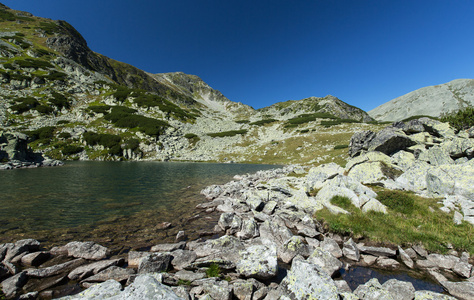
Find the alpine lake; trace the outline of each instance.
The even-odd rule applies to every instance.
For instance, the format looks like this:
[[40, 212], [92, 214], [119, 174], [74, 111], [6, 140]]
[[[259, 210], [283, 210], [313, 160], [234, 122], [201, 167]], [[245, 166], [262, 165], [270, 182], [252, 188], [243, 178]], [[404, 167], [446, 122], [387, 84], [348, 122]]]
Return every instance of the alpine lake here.
[[43, 246], [51, 247], [73, 241], [94, 241], [110, 248], [117, 254], [133, 249], [146, 248], [158, 243], [174, 242], [177, 232], [183, 229], [188, 239], [196, 239], [201, 236], [210, 235], [220, 216], [216, 213], [206, 213], [195, 209], [196, 205], [207, 201], [199, 192], [207, 186], [214, 184], [223, 184], [231, 180], [235, 174], [245, 174], [278, 167], [271, 165], [201, 163], [161, 162], [117, 162], [73, 161], [59, 167], [4, 170], [0, 172], [0, 243], [11, 242], [29, 237], [39, 240]]

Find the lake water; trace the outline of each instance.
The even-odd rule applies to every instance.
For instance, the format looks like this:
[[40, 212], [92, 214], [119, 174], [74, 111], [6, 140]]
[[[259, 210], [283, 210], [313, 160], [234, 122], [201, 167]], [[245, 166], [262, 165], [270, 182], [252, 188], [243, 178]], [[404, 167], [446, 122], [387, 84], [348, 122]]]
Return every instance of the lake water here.
[[[112, 235], [120, 235], [121, 228], [125, 233], [136, 231], [145, 235], [142, 231], [152, 228], [156, 231], [156, 239], [169, 237], [176, 232], [167, 230], [166, 236], [161, 232], [160, 223], [171, 222], [176, 229], [183, 223], [190, 223], [190, 219], [201, 219], [196, 215], [195, 204], [206, 201], [199, 191], [210, 184], [222, 184], [231, 180], [234, 175], [250, 173], [265, 169], [276, 168], [276, 166], [264, 165], [198, 163], [148, 162], [68, 162], [63, 167], [7, 170], [0, 172], [1, 203], [0, 208], [0, 242], [28, 237], [40, 239], [46, 242], [53, 240], [62, 241], [75, 238], [95, 238], [94, 233], [106, 243], [119, 243]], [[211, 217], [205, 216], [201, 226], [211, 222]], [[189, 226], [195, 229], [199, 224]]]

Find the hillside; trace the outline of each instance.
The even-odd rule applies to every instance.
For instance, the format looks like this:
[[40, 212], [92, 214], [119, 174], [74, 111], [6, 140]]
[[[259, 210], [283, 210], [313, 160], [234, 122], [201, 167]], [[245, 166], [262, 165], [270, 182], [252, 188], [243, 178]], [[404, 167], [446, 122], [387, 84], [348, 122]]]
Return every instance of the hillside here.
[[[55, 21], [34, 16], [29, 13], [12, 10], [2, 5], [0, 9], [0, 130], [26, 133], [30, 138], [29, 147], [54, 159], [103, 160], [177, 160], [287, 163], [288, 162], [313, 162], [322, 160], [341, 159], [346, 155], [343, 149], [353, 132], [376, 125], [360, 123], [372, 120], [366, 113], [332, 96], [310, 98], [277, 103], [267, 108], [256, 110], [249, 106], [229, 100], [220, 92], [212, 88], [197, 76], [179, 72], [152, 74], [92, 51], [81, 34], [65, 21]], [[315, 158], [318, 153], [323, 158]]]
[[426, 87], [414, 91], [387, 102], [368, 112], [370, 116], [379, 121], [399, 121], [414, 116], [421, 115], [438, 117], [448, 113], [455, 112], [463, 108], [474, 105], [474, 79], [458, 79], [444, 84]]

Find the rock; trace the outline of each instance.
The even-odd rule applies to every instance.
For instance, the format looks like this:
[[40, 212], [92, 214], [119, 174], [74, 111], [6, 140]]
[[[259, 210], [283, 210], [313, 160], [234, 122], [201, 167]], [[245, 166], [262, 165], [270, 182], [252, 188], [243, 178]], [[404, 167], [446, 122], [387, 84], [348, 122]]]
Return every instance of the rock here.
[[281, 295], [287, 297], [286, 299], [338, 299], [338, 293], [336, 285], [329, 275], [318, 266], [308, 262], [300, 260], [295, 260], [292, 264], [291, 268], [286, 277], [282, 281], [279, 288]]
[[381, 286], [391, 294], [393, 299], [402, 300], [412, 300], [415, 296], [415, 289], [412, 283], [408, 282], [401, 281], [394, 279], [389, 279]]
[[276, 244], [277, 246], [281, 246], [288, 240], [292, 237], [292, 233], [286, 226], [283, 220], [278, 217], [266, 221], [261, 224], [259, 229], [261, 238], [263, 243], [270, 244]]
[[461, 282], [454, 282], [446, 281], [444, 282], [440, 282], [441, 285], [447, 290], [449, 294], [459, 299], [466, 300], [470, 300], [474, 299], [474, 282], [463, 281]]
[[151, 253], [149, 252], [130, 251], [129, 251], [128, 256], [128, 265], [131, 267], [138, 267], [140, 260], [145, 257], [151, 255]]
[[252, 238], [259, 236], [259, 233], [258, 226], [254, 218], [250, 218], [248, 219], [244, 219], [242, 223], [241, 230], [241, 231], [236, 233], [237, 237], [244, 240]]
[[187, 237], [184, 231], [178, 231], [177, 236], [176, 234], [175, 240], [177, 243], [183, 241], [187, 239]]
[[365, 203], [361, 208], [361, 210], [365, 213], [370, 212], [368, 211], [380, 212], [386, 214], [388, 213], [387, 210], [386, 206], [384, 205], [376, 199], [372, 198], [369, 201], [365, 202]]
[[63, 273], [69, 272], [74, 269], [83, 264], [86, 262], [84, 259], [79, 258], [77, 259], [60, 264], [49, 267], [38, 269], [27, 269], [26, 271], [26, 275], [37, 278], [42, 278], [60, 274]]
[[352, 291], [347, 282], [348, 281], [342, 280], [335, 280], [334, 282], [337, 288], [339, 294], [344, 293], [352, 293]]
[[412, 249], [420, 256], [424, 258], [427, 258], [428, 257], [428, 253], [424, 248], [422, 245], [416, 245], [412, 246]]
[[127, 268], [123, 268], [116, 266], [112, 266], [92, 276], [88, 277], [81, 282], [84, 286], [84, 283], [88, 283], [103, 282], [107, 281], [111, 279], [115, 280], [119, 282], [124, 282], [128, 280], [130, 276], [134, 275], [135, 271], [132, 269]]
[[297, 255], [300, 255], [304, 257], [308, 257], [310, 255], [308, 245], [304, 243], [304, 239], [299, 236], [292, 236], [288, 241], [277, 249], [278, 257], [285, 263], [290, 263], [293, 258]]
[[364, 151], [368, 149], [370, 145], [370, 142], [375, 138], [376, 134], [369, 130], [368, 131], [364, 131], [355, 133], [351, 138], [349, 145], [349, 155], [350, 157], [354, 157], [360, 154]]
[[221, 214], [219, 220], [218, 219], [218, 224], [224, 231], [230, 228], [235, 215], [235, 213], [233, 212], [226, 212]]
[[174, 274], [174, 276], [181, 280], [183, 280], [191, 282], [201, 279], [205, 278], [207, 274], [203, 273], [195, 272], [183, 270], [180, 270]]
[[326, 181], [331, 179], [344, 172], [344, 169], [335, 163], [328, 163], [330, 164], [325, 164], [314, 167], [309, 170], [306, 179], [306, 192], [311, 193], [312, 191], [320, 189]]
[[202, 190], [201, 193], [202, 194], [209, 200], [212, 200], [216, 198], [223, 193], [223, 190], [221, 186], [217, 185], [211, 185]]
[[146, 256], [140, 260], [138, 267], [138, 274], [153, 273], [157, 273], [168, 270], [171, 262], [172, 256], [168, 253], [153, 253], [148, 256]]
[[311, 215], [315, 213], [317, 211], [322, 209], [323, 207], [320, 201], [319, 201], [313, 197], [309, 197], [306, 192], [302, 189], [295, 191], [292, 196], [287, 200], [292, 204], [299, 210], [305, 211], [307, 213]]
[[360, 253], [358, 248], [354, 241], [353, 242], [352, 238], [345, 242], [342, 251], [345, 257], [354, 261], [359, 261], [360, 259]]
[[259, 279], [268, 279], [272, 278], [276, 276], [278, 271], [277, 259], [277, 255], [275, 247], [262, 245], [252, 245], [246, 249], [239, 252], [240, 260], [236, 264], [236, 269], [239, 274], [245, 277], [251, 277]]
[[253, 190], [248, 190], [244, 195], [246, 204], [253, 210], [258, 211], [262, 211], [264, 207], [265, 203], [261, 197], [257, 192]]
[[374, 265], [378, 258], [378, 257], [370, 255], [365, 255], [361, 254], [361, 259], [362, 263], [368, 266]]
[[459, 260], [461, 261], [456, 262], [452, 270], [458, 275], [465, 278], [469, 278], [471, 273], [472, 265], [465, 261]]
[[409, 168], [413, 166], [415, 162], [415, 158], [414, 154], [406, 151], [399, 151], [392, 155], [391, 158], [391, 163], [396, 165], [400, 168], [405, 171]]
[[324, 237], [326, 238], [320, 243], [320, 247], [321, 247], [323, 251], [327, 251], [332, 255], [337, 258], [341, 258], [343, 255], [343, 253], [337, 242], [333, 239], [328, 237]]
[[95, 299], [106, 299], [111, 298], [120, 294], [122, 287], [120, 283], [114, 280], [108, 280], [108, 281], [98, 284], [92, 286], [76, 295], [59, 298], [64, 300]]
[[78, 258], [82, 258], [90, 260], [99, 260], [103, 259], [107, 256], [109, 251], [107, 248], [93, 242], [80, 242], [74, 241], [76, 242], [71, 242], [62, 247], [63, 249], [67, 250], [68, 255], [74, 257]]
[[378, 247], [362, 246], [358, 246], [358, 249], [363, 253], [370, 254], [376, 256], [382, 256], [391, 257], [396, 256], [396, 251], [389, 248], [383, 247]]
[[430, 148], [425, 151], [421, 152], [418, 158], [419, 160], [424, 161], [428, 163], [433, 166], [438, 166], [446, 164], [452, 164], [455, 162], [454, 161], [451, 157], [448, 151], [443, 148], [439, 146], [435, 146]]
[[354, 290], [354, 294], [358, 296], [360, 299], [369, 300], [394, 300], [399, 298], [393, 298], [389, 291], [383, 288], [382, 286], [376, 278], [371, 278], [366, 284], [360, 285]]
[[452, 297], [451, 296], [438, 293], [431, 291], [415, 291], [415, 295], [414, 300], [456, 300], [456, 298]]
[[238, 280], [233, 283], [233, 293], [236, 298], [240, 300], [252, 300], [252, 299], [254, 288], [253, 284], [244, 280]]
[[6, 298], [10, 299], [13, 298], [18, 295], [18, 294], [23, 286], [24, 286], [28, 279], [28, 277], [25, 271], [22, 272], [17, 274], [1, 282], [1, 288]]
[[399, 255], [401, 260], [407, 267], [411, 269], [414, 267], [414, 263], [410, 256], [399, 246], [398, 247]]
[[21, 262], [24, 266], [29, 267], [34, 266], [38, 266], [47, 261], [50, 257], [51, 256], [49, 252], [43, 251], [39, 251], [41, 252], [35, 252], [24, 255], [21, 259]]
[[173, 292], [171, 288], [159, 282], [154, 276], [147, 274], [143, 274], [136, 277], [133, 283], [127, 287], [117, 296], [116, 295], [117, 300], [130, 300], [153, 299], [158, 299], [177, 300], [184, 299], [179, 297]]
[[174, 269], [178, 270], [182, 270], [189, 266], [196, 260], [197, 256], [195, 252], [194, 251], [184, 250], [179, 249], [170, 253], [172, 257], [171, 263]]
[[279, 202], [271, 200], [267, 202], [266, 202], [264, 207], [262, 211], [264, 213], [268, 215], [272, 215], [276, 208]]
[[308, 257], [307, 261], [318, 266], [331, 277], [342, 268], [343, 265], [341, 261], [340, 261], [328, 252], [325, 251], [321, 248], [319, 247], [314, 250], [314, 252]]
[[156, 245], [151, 248], [150, 251], [153, 252], [169, 252], [180, 249], [184, 249], [186, 245], [186, 243], [184, 242], [178, 242], [180, 243], [161, 244]]
[[124, 260], [122, 259], [112, 259], [114, 260], [110, 260], [100, 261], [86, 265], [81, 266], [75, 269], [68, 274], [68, 278], [71, 280], [82, 280], [87, 277], [94, 275], [111, 266], [116, 266], [122, 264], [123, 264]]

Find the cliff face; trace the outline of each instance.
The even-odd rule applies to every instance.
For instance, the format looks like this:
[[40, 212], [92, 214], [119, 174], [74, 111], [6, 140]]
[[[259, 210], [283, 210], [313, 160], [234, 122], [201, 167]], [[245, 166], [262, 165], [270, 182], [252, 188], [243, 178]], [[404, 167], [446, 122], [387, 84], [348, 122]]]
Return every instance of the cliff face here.
[[416, 90], [400, 97], [394, 99], [368, 112], [370, 116], [379, 121], [399, 121], [414, 116], [422, 115], [429, 116], [438, 117], [444, 114], [454, 112], [469, 106], [474, 106], [474, 79], [458, 79], [447, 83], [439, 85], [426, 87]]
[[[344, 126], [344, 119], [363, 122], [372, 120], [366, 113], [331, 96], [278, 103], [267, 108], [256, 110], [249, 106], [229, 100], [220, 92], [212, 88], [197, 76], [179, 72], [151, 74], [125, 63], [119, 62], [92, 51], [83, 37], [67, 22], [36, 17], [26, 12], [16, 11], [0, 5], [0, 129], [29, 134], [29, 147], [57, 159], [132, 160], [155, 159], [159, 160], [242, 161], [258, 162], [264, 160], [261, 156], [271, 155], [271, 161], [277, 163], [297, 160], [317, 151], [309, 146], [310, 135], [324, 130], [328, 126], [338, 126], [338, 133]], [[351, 133], [346, 133], [343, 138], [347, 140]], [[340, 144], [349, 143], [343, 139]]]

